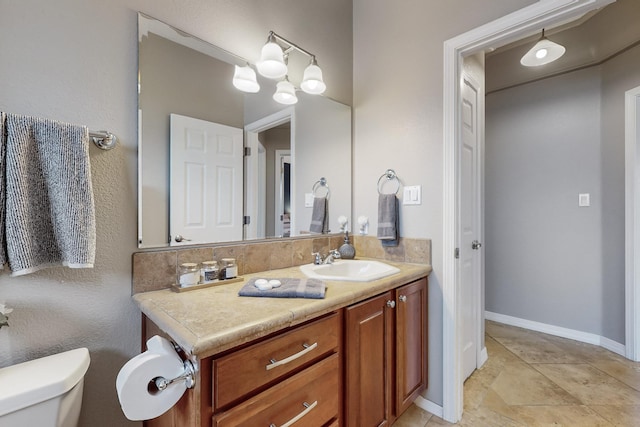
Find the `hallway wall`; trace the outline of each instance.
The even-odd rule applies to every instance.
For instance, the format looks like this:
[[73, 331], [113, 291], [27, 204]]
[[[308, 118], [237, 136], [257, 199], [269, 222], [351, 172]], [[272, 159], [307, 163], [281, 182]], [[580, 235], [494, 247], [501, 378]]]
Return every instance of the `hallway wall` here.
[[[486, 310], [497, 313], [594, 334], [624, 344], [625, 338], [624, 273], [624, 92], [640, 84], [640, 48], [636, 47], [602, 65], [490, 94], [486, 101]], [[591, 193], [591, 207], [578, 207], [578, 193]]]

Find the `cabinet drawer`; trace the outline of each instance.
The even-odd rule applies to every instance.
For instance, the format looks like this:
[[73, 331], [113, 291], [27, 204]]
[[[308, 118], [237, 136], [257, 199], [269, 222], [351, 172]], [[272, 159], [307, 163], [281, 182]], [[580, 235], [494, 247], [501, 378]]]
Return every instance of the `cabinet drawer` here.
[[327, 317], [299, 327], [267, 340], [214, 360], [212, 370], [213, 404], [214, 412], [246, 396], [253, 391], [285, 377], [293, 371], [337, 350], [339, 344], [341, 327], [338, 314], [335, 313]]
[[225, 412], [213, 417], [213, 427], [242, 427], [295, 425], [295, 427], [319, 427], [327, 424], [333, 419], [337, 419], [339, 412], [339, 391], [340, 383], [339, 354], [334, 354], [263, 392]]

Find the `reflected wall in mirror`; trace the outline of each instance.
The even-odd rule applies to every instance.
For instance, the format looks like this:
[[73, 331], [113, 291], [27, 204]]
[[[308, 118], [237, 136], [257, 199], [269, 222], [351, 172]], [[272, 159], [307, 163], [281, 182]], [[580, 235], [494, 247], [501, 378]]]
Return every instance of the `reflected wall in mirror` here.
[[330, 230], [338, 231], [337, 219], [341, 214], [351, 218], [351, 108], [325, 97], [298, 92], [299, 102], [292, 106], [283, 106], [272, 99], [276, 82], [258, 77], [261, 89], [257, 94], [245, 94], [234, 88], [232, 82], [235, 65], [246, 65], [245, 60], [141, 13], [139, 17], [139, 139], [138, 247], [145, 248], [238, 241], [244, 239], [298, 236], [308, 233], [312, 210], [308, 203], [314, 184], [323, 177], [330, 189], [328, 217]]

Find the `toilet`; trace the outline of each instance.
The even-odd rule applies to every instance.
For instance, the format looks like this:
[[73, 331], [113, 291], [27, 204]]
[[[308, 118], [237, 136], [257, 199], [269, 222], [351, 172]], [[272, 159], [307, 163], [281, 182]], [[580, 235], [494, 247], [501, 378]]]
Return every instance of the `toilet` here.
[[85, 348], [81, 348], [25, 362], [0, 369], [0, 427], [36, 426], [41, 427], [77, 427], [82, 400], [84, 377], [90, 362], [89, 351]]

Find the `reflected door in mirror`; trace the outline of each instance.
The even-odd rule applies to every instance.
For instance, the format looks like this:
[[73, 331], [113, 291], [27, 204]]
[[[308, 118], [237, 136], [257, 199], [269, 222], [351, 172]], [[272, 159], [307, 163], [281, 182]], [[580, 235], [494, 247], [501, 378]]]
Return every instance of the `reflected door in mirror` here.
[[243, 145], [243, 130], [237, 128], [175, 114], [171, 114], [170, 145], [171, 143], [170, 225], [171, 245], [179, 245], [242, 240], [243, 227], [242, 220]]

